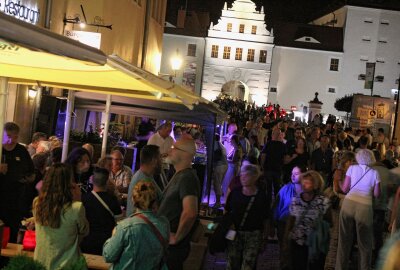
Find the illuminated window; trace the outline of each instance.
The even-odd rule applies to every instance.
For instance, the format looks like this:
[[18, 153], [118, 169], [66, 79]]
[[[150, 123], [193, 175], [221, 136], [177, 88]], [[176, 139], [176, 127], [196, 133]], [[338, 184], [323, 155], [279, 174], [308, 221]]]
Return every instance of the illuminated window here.
[[229, 47], [225, 46], [224, 48], [223, 59], [230, 59], [230, 57], [231, 47]]
[[218, 58], [218, 52], [219, 46], [217, 45], [212, 45], [212, 49], [211, 56], [213, 58]]
[[236, 48], [235, 59], [236, 60], [242, 60], [242, 55], [243, 49], [241, 48]]
[[252, 25], [254, 26], [252, 26], [251, 34], [256, 34], [257, 30], [257, 26]]
[[248, 49], [247, 61], [254, 62], [254, 59], [255, 49]]
[[244, 33], [245, 24], [244, 26], [244, 24], [240, 24], [239, 29], [239, 33]]
[[190, 56], [195, 57], [196, 55], [196, 44], [188, 44], [188, 48], [187, 55]]
[[227, 26], [227, 32], [231, 32], [232, 30], [232, 23], [228, 23]]
[[331, 58], [330, 61], [330, 69], [328, 70], [333, 71], [338, 71], [339, 69], [339, 59], [335, 58]]
[[260, 50], [259, 62], [262, 63], [266, 63], [267, 57], [267, 51], [265, 50]]

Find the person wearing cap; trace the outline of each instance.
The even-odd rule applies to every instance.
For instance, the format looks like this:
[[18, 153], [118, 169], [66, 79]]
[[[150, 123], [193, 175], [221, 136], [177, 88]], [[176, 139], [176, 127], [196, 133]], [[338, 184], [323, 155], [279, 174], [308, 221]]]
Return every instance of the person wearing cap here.
[[190, 244], [191, 230], [196, 220], [198, 214], [200, 194], [200, 183], [195, 170], [192, 167], [192, 160], [196, 152], [195, 142], [191, 139], [181, 139], [174, 143], [168, 153], [168, 161], [174, 165], [176, 171], [163, 193], [163, 197], [158, 212], [158, 216], [165, 216], [169, 220], [171, 232], [170, 236], [167, 260], [168, 268], [174, 270], [183, 268], [183, 263], [189, 255], [190, 249]]

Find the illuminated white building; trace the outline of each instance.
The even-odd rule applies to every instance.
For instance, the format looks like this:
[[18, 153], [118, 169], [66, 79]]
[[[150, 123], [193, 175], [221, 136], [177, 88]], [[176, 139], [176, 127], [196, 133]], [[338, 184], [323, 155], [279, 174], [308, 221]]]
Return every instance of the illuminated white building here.
[[273, 34], [267, 30], [264, 18], [265, 15], [262, 7], [261, 12], [256, 11], [256, 5], [250, 0], [238, 0], [233, 3], [233, 7], [228, 10], [226, 2], [221, 17], [216, 25], [211, 25], [206, 40], [205, 58], [202, 89], [202, 96], [211, 100], [218, 96], [223, 91], [256, 103], [258, 105], [266, 104], [267, 100], [271, 70], [271, 65], [274, 39]]

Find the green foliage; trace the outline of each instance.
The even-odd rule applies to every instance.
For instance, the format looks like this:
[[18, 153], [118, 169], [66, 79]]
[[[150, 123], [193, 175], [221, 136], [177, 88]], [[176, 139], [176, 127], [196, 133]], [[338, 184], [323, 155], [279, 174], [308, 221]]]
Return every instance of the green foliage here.
[[10, 259], [10, 260], [7, 266], [2, 269], [3, 270], [22, 270], [20, 269], [29, 270], [46, 270], [45, 266], [44, 266], [39, 262], [36, 261], [32, 258], [28, 257], [24, 255], [19, 255]]
[[350, 113], [352, 109], [353, 97], [353, 95], [347, 95], [343, 97], [336, 100], [334, 104], [335, 109], [339, 111]]

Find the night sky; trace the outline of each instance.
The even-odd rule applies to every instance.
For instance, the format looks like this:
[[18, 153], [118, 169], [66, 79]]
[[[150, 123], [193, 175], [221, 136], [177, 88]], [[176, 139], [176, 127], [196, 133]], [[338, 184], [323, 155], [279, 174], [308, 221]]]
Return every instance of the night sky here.
[[[400, 0], [253, 0], [259, 9], [263, 4], [266, 15], [266, 22], [269, 29], [277, 22], [281, 21], [290, 22], [308, 23], [313, 19], [332, 11], [342, 6], [347, 3], [354, 4], [359, 4], [373, 7], [377, 5], [386, 5], [392, 8], [399, 9], [400, 7]], [[221, 11], [225, 2], [227, 2], [229, 7], [235, 0], [168, 0], [167, 5], [167, 19], [176, 17], [177, 10], [180, 6], [184, 7], [187, 3], [188, 10], [205, 11], [210, 11], [211, 20], [216, 23], [221, 15]]]

